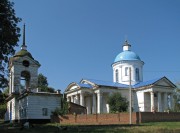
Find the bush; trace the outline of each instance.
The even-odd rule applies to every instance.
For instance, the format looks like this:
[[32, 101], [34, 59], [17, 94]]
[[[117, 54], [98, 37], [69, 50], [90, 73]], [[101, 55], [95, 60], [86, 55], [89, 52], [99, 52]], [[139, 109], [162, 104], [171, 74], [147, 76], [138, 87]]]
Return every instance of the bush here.
[[61, 107], [57, 107], [53, 112], [52, 110], [52, 115], [58, 116], [59, 115], [63, 116], [64, 115], [68, 113], [68, 105], [67, 101], [66, 101], [63, 99], [61, 99]]
[[110, 109], [110, 113], [122, 112], [126, 112], [128, 108], [128, 102], [126, 98], [121, 96], [121, 93], [117, 92], [115, 93], [114, 93], [108, 97], [108, 102]]
[[0, 119], [4, 119], [4, 116], [6, 112], [6, 103], [2, 104], [0, 104]]

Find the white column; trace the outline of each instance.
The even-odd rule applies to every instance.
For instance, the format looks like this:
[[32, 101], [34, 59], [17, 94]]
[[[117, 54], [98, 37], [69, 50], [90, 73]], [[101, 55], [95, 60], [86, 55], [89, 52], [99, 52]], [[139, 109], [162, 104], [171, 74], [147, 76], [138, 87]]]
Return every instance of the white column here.
[[102, 93], [98, 92], [97, 95], [97, 106], [98, 104], [97, 108], [97, 112], [98, 114], [102, 113]]
[[73, 103], [79, 104], [79, 98], [78, 93], [75, 97], [75, 102]]
[[92, 98], [93, 103], [92, 104], [92, 113], [95, 114], [97, 113], [96, 106], [96, 95], [97, 94], [93, 93]]
[[158, 92], [158, 112], [162, 112], [162, 107], [161, 96], [161, 92]]
[[110, 112], [109, 105], [110, 104], [106, 104], [107, 112], [108, 114]]
[[71, 101], [70, 100], [70, 97], [67, 97], [67, 102]]
[[170, 103], [171, 109], [174, 109], [174, 104], [173, 93], [171, 93], [170, 96]]
[[80, 93], [80, 105], [83, 106], [84, 106], [84, 94], [82, 93]]
[[164, 91], [164, 110], [167, 110], [168, 108], [167, 95], [166, 91], [165, 93]]
[[151, 112], [155, 111], [154, 110], [154, 92], [150, 92], [151, 96]]
[[74, 103], [74, 98], [72, 94], [71, 98], [71, 102]]

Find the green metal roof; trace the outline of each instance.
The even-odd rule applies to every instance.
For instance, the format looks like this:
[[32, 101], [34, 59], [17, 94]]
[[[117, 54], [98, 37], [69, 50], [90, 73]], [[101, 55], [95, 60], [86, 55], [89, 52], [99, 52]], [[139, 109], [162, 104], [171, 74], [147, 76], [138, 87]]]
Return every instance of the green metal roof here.
[[15, 57], [22, 57], [27, 56], [34, 60], [34, 59], [31, 54], [32, 53], [30, 53], [26, 50], [22, 49], [13, 56]]

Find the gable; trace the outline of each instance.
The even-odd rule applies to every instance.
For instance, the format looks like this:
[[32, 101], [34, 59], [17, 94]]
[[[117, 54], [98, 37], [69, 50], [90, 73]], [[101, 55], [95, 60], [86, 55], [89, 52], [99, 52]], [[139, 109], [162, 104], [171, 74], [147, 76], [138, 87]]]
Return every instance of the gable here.
[[153, 87], [160, 87], [175, 88], [176, 87], [168, 78], [164, 77], [160, 78], [159, 78], [151, 80], [145, 82], [141, 82], [133, 86], [133, 88], [138, 89], [147, 89]]
[[69, 91], [77, 89], [78, 87], [79, 86], [75, 85], [71, 87], [70, 86]]
[[162, 80], [158, 82], [154, 85], [163, 86], [169, 86], [171, 85], [166, 82], [167, 81], [162, 81]]
[[65, 91], [66, 92], [75, 90], [79, 88], [78, 84], [74, 82], [73, 82], [69, 84]]
[[79, 89], [92, 89], [93, 87], [89, 84], [84, 83], [86, 84], [84, 84], [72, 82], [72, 83], [69, 84], [65, 91], [66, 92], [71, 91], [75, 91]]
[[165, 77], [164, 77], [153, 84], [156, 86], [161, 86], [175, 88], [176, 87], [170, 80]]

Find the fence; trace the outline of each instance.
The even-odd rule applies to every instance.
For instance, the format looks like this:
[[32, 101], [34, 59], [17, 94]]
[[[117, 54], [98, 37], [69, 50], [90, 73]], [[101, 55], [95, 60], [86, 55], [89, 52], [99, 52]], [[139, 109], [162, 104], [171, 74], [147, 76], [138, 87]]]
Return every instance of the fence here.
[[[114, 124], [129, 124], [129, 113], [118, 113], [114, 114], [100, 114], [78, 115], [74, 115], [56, 116], [51, 116], [51, 122], [53, 122], [65, 124], [71, 124], [96, 125]], [[169, 113], [165, 112], [154, 112], [156, 113], [150, 112], [133, 112], [132, 115], [132, 124], [135, 124], [147, 122], [153, 122], [170, 121], [180, 121], [180, 113], [172, 112]]]

